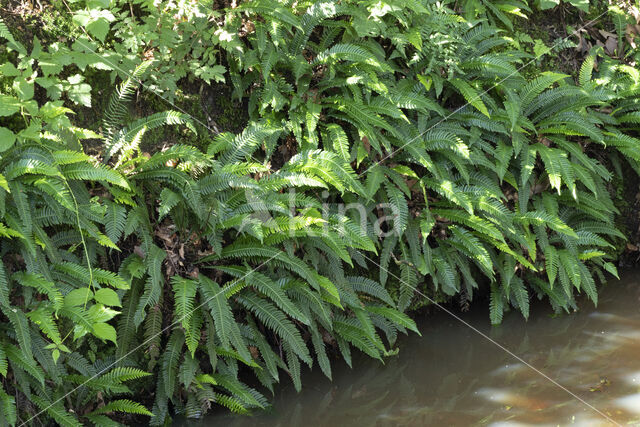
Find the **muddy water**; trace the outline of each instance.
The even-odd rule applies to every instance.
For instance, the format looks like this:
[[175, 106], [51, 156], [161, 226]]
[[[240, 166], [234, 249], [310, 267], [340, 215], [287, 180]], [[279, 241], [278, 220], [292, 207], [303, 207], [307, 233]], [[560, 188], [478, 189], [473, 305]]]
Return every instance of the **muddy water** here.
[[[194, 425], [265, 426], [447, 426], [451, 425], [526, 426], [578, 425], [583, 426], [616, 425], [467, 327], [444, 313], [437, 313], [420, 320], [421, 337], [414, 335], [401, 340], [399, 356], [387, 359], [385, 365], [363, 358], [355, 358], [353, 370], [336, 363], [333, 382], [329, 382], [315, 370], [304, 375], [302, 393], [297, 393], [287, 385], [277, 391], [271, 412], [257, 414], [250, 418], [225, 415], [209, 417]], [[556, 316], [544, 305], [537, 305], [526, 323], [518, 313], [508, 313], [499, 327], [490, 327], [485, 307], [461, 315], [464, 319], [618, 423], [624, 425], [640, 425], [640, 271], [627, 271], [620, 281], [612, 281], [602, 292], [598, 308], [585, 301], [577, 314]]]

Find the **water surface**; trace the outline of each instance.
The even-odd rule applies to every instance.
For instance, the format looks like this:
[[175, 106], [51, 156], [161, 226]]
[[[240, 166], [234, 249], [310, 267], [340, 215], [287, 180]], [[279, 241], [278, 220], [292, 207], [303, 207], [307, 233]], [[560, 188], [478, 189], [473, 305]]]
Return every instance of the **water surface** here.
[[[399, 355], [386, 360], [384, 365], [364, 357], [355, 357], [353, 369], [334, 361], [333, 383], [323, 377], [317, 368], [303, 376], [303, 391], [297, 394], [290, 385], [277, 388], [273, 410], [250, 417], [214, 415], [192, 425], [259, 426], [412, 426], [439, 425], [538, 426], [574, 425], [587, 426], [613, 425], [610, 421], [452, 317], [439, 311], [422, 317], [418, 322], [422, 337], [414, 334], [401, 340]], [[612, 281], [602, 290], [598, 307], [584, 300], [579, 313], [554, 317], [545, 303], [533, 307], [530, 320], [526, 321], [516, 312], [506, 313], [502, 326], [490, 327], [486, 307], [479, 306], [461, 317], [621, 425], [640, 425], [640, 271], [626, 271], [621, 281]]]

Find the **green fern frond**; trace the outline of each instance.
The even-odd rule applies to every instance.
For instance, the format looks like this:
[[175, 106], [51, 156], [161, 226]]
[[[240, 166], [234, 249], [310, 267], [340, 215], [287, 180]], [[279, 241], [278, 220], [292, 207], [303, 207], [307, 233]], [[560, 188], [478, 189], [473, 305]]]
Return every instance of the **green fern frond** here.
[[103, 124], [107, 138], [111, 139], [115, 133], [118, 127], [122, 125], [127, 114], [127, 110], [126, 106], [134, 93], [140, 82], [141, 77], [152, 64], [152, 61], [144, 61], [137, 66], [131, 73], [128, 78], [121, 83], [109, 99], [109, 103], [104, 116]]
[[91, 412], [89, 415], [93, 416], [94, 415], [107, 414], [111, 413], [118, 412], [129, 414], [135, 414], [142, 415], [153, 416], [153, 414], [141, 404], [127, 399], [120, 399], [111, 401], [103, 406]]
[[48, 400], [36, 395], [32, 395], [31, 399], [41, 410], [46, 412], [50, 416], [60, 425], [66, 427], [78, 427], [82, 426], [75, 415], [66, 410], [61, 401], [52, 403]]
[[176, 322], [180, 322], [185, 329], [188, 328], [188, 325], [195, 306], [195, 297], [197, 289], [195, 281], [183, 278], [179, 276], [173, 276], [171, 280], [174, 297], [175, 310], [174, 314]]
[[[0, 419], [8, 425], [13, 426], [17, 423], [17, 411], [15, 403], [15, 398], [7, 394], [4, 390], [0, 389]], [[3, 30], [0, 26], [0, 32]]]
[[64, 165], [60, 168], [63, 175], [69, 179], [73, 180], [102, 181], [119, 186], [125, 189], [130, 189], [128, 182], [117, 172], [100, 165], [94, 165], [86, 163], [72, 163], [74, 164]]
[[220, 340], [223, 346], [228, 347], [232, 344], [247, 364], [252, 358], [248, 350], [247, 345], [233, 316], [232, 311], [222, 289], [218, 284], [203, 275], [199, 275], [200, 290], [202, 294], [203, 300], [208, 306], [212, 316], [216, 330], [216, 335]]
[[239, 302], [254, 314], [267, 327], [272, 330], [285, 342], [290, 345], [293, 352], [302, 360], [311, 366], [312, 360], [308, 349], [301, 337], [300, 333], [293, 323], [290, 322], [283, 313], [272, 304], [253, 295], [248, 294], [238, 297]]

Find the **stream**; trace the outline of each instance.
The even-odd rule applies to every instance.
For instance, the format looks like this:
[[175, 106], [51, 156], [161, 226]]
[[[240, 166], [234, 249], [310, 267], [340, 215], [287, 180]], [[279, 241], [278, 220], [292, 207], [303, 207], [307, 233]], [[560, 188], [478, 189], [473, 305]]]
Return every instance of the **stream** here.
[[[612, 280], [601, 291], [598, 307], [583, 299], [578, 313], [554, 316], [547, 302], [532, 304], [531, 318], [526, 322], [516, 310], [506, 314], [500, 326], [490, 327], [487, 304], [478, 304], [469, 312], [461, 314], [461, 318], [560, 384], [565, 390], [547, 379], [453, 317], [435, 308], [432, 313], [417, 319], [422, 336], [412, 334], [399, 340], [399, 355], [385, 359], [385, 364], [362, 357], [354, 357], [353, 370], [338, 360], [333, 363], [333, 383], [321, 375], [318, 368], [303, 374], [303, 390], [297, 394], [290, 384], [276, 388], [273, 408], [267, 412], [259, 412], [250, 417], [225, 414], [211, 415], [198, 422], [182, 421], [181, 425], [270, 426], [466, 426], [471, 425], [499, 427], [577, 425], [581, 426], [640, 425], [640, 270], [624, 271], [620, 281]], [[579, 397], [583, 402], [570, 394], [567, 389]]]

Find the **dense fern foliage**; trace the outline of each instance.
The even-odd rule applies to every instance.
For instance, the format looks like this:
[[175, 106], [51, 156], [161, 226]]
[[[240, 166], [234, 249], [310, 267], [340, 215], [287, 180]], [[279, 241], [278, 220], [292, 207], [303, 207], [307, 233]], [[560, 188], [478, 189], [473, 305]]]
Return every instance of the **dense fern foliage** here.
[[[0, 340], [0, 373], [3, 378], [0, 418], [4, 424], [14, 424], [41, 411], [61, 425], [79, 424], [75, 417], [65, 407], [70, 401], [76, 409], [85, 408], [84, 418], [98, 424], [111, 421], [102, 414], [119, 411], [151, 415], [142, 405], [118, 396], [132, 393], [124, 382], [150, 374], [131, 366], [111, 367], [115, 352], [107, 350], [116, 344], [116, 330], [110, 322], [118, 313], [122, 296], [131, 286], [114, 272], [97, 268], [97, 259], [118, 248], [114, 240], [105, 233], [106, 213], [110, 205], [110, 187], [124, 191], [130, 189], [127, 180], [118, 172], [100, 165], [79, 149], [79, 140], [99, 136], [91, 131], [71, 126], [68, 116], [71, 111], [59, 101], [49, 101], [40, 106], [33, 98], [33, 83], [15, 79], [17, 98], [4, 94], [2, 116], [9, 116], [20, 111], [25, 126], [16, 134], [4, 127], [0, 165], [1, 229], [2, 238], [0, 272], [0, 308], [3, 318]], [[3, 67], [16, 74], [29, 70], [31, 64], [25, 48], [14, 39], [1, 22], [0, 33], [21, 56], [17, 67]], [[83, 383], [82, 391], [74, 388]], [[99, 400], [105, 406], [95, 407]]]
[[[505, 312], [514, 307], [527, 319], [532, 298], [547, 299], [557, 312], [576, 310], [578, 294], [597, 302], [597, 284], [616, 272], [615, 259], [624, 234], [618, 229], [616, 199], [624, 175], [640, 173], [640, 74], [634, 64], [639, 58], [627, 26], [631, 18], [615, 6], [604, 16], [621, 42], [612, 54], [610, 46], [591, 48], [574, 75], [535, 70], [540, 55], [576, 46], [569, 38], [531, 52], [514, 26], [554, 2], [498, 1], [251, 1], [216, 10], [202, 4], [138, 0], [131, 2], [72, 2], [70, 23], [79, 31], [74, 41], [15, 40], [18, 33], [0, 21], [3, 60], [0, 75], [0, 424], [15, 425], [51, 421], [61, 425], [166, 424], [177, 414], [198, 418], [214, 407], [244, 413], [270, 405], [265, 394], [287, 377], [299, 391], [305, 368], [319, 369], [330, 379], [336, 355], [351, 364], [354, 349], [381, 361], [395, 352], [398, 333], [419, 332], [407, 313], [433, 301], [469, 300], [479, 292], [490, 296], [490, 322], [499, 324]], [[133, 113], [135, 100], [145, 89], [173, 102], [182, 88], [225, 80], [235, 97], [247, 103], [249, 121], [242, 133], [214, 133], [179, 106], [145, 115]], [[97, 117], [90, 130], [77, 125], [75, 113], [93, 105]], [[94, 74], [113, 83], [108, 95], [92, 88]], [[163, 129], [173, 134], [172, 143], [156, 139]]]
[[[229, 66], [241, 74], [234, 81], [238, 93], [248, 93], [254, 119], [284, 124], [283, 138], [294, 138], [301, 154], [320, 148], [356, 165], [361, 188], [346, 188], [339, 200], [360, 200], [367, 208], [367, 220], [379, 221], [380, 215], [390, 215], [395, 233], [389, 237], [374, 240], [382, 256], [372, 263], [380, 268], [379, 283], [385, 284], [390, 273], [402, 280], [397, 289], [400, 309], [410, 307], [416, 286], [450, 295], [462, 292], [470, 299], [482, 274], [491, 285], [491, 320], [498, 324], [507, 305], [516, 306], [527, 318], [530, 295], [546, 295], [557, 310], [575, 308], [575, 292], [584, 292], [597, 303], [594, 276], [603, 280], [603, 271], [615, 274], [615, 266], [610, 262], [615, 240], [623, 237], [613, 224], [616, 209], [610, 196], [611, 160], [619, 167], [625, 156], [635, 168], [635, 128], [624, 128], [614, 114], [606, 114], [622, 97], [626, 105], [637, 105], [638, 72], [629, 66], [608, 64], [605, 78], [593, 78], [598, 50], [584, 61], [577, 86], [567, 75], [547, 71], [533, 79], [525, 79], [518, 71], [530, 61], [527, 55], [510, 47], [509, 38], [485, 22], [465, 21], [442, 5], [414, 3], [384, 11], [373, 1], [366, 11], [345, 4], [315, 3], [299, 17], [274, 11], [270, 25], [255, 24], [255, 33], [246, 36], [247, 49], [230, 50]], [[239, 10], [253, 22], [256, 13], [264, 13], [264, 3], [249, 3]], [[264, 148], [268, 157], [279, 141], [273, 141]], [[389, 212], [379, 212], [381, 203], [389, 207]], [[242, 20], [228, 19], [230, 27]]]
[[[188, 416], [198, 416], [215, 401], [239, 413], [268, 404], [261, 393], [238, 380], [239, 366], [253, 370], [263, 386], [271, 390], [280, 377], [280, 367], [288, 372], [297, 388], [301, 388], [301, 361], [312, 367], [314, 353], [323, 372], [331, 377], [331, 367], [325, 341], [337, 342], [349, 361], [351, 345], [380, 360], [394, 343], [398, 331], [417, 330], [413, 321], [396, 309], [394, 302], [381, 284], [356, 274], [348, 250], [376, 251], [373, 242], [344, 216], [332, 215], [328, 223], [337, 229], [325, 231], [320, 204], [307, 196], [291, 203], [288, 188], [334, 188], [325, 171], [318, 171], [305, 157], [293, 158], [279, 170], [260, 180], [249, 175], [268, 171], [264, 165], [240, 160], [246, 153], [237, 153], [245, 141], [255, 140], [259, 135], [272, 134], [276, 131], [257, 125], [236, 138], [220, 137], [212, 142], [206, 154], [190, 146], [177, 145], [147, 158], [134, 148], [140, 134], [128, 130], [122, 150], [113, 150], [112, 162], [126, 175], [134, 191], [119, 196], [136, 207], [125, 216], [113, 215], [113, 227], [125, 239], [133, 235], [140, 244], [137, 250], [123, 261], [120, 273], [130, 285], [118, 330], [118, 354], [124, 355], [119, 362], [159, 367], [160, 377], [155, 390], [154, 413], [160, 423], [168, 413], [169, 401], [182, 407]], [[124, 128], [145, 128], [156, 123], [152, 115]], [[161, 313], [172, 308], [173, 317], [165, 320]], [[377, 331], [382, 331], [387, 338], [386, 345]], [[272, 348], [274, 342], [282, 350], [278, 353]], [[165, 343], [163, 332], [172, 331]], [[291, 207], [305, 209], [292, 214]], [[165, 285], [165, 274], [172, 278]], [[309, 343], [302, 336], [311, 336]]]

